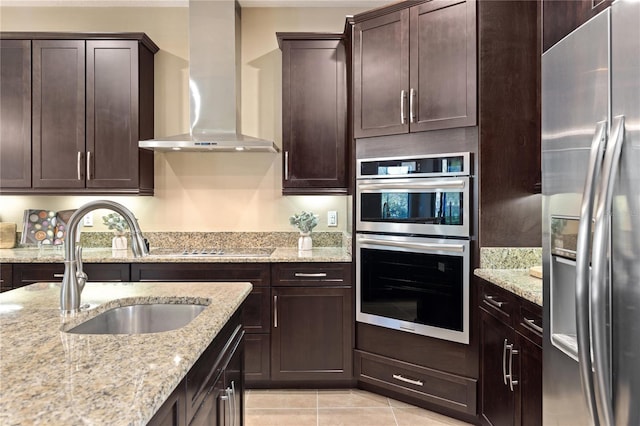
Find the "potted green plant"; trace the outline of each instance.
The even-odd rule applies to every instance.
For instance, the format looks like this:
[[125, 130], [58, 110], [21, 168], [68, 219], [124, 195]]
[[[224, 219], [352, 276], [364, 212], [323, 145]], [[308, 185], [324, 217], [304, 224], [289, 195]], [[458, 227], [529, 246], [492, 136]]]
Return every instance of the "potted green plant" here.
[[112, 250], [127, 250], [127, 240], [125, 236], [125, 232], [129, 229], [127, 222], [123, 219], [121, 215], [117, 213], [109, 213], [108, 215], [102, 216], [103, 224], [107, 226], [109, 230], [113, 230], [115, 235], [112, 240]]
[[310, 235], [312, 231], [318, 224], [318, 217], [311, 212], [302, 211], [300, 214], [295, 214], [289, 218], [290, 224], [296, 226], [300, 232], [300, 236], [298, 240], [298, 249], [302, 251], [308, 251], [312, 249], [312, 240]]

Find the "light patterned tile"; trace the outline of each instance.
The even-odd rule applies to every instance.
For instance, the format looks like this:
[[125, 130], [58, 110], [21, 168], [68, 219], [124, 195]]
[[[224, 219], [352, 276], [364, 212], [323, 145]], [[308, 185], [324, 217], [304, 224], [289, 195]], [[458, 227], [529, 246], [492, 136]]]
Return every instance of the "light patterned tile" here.
[[317, 409], [246, 409], [244, 418], [245, 422], [245, 426], [317, 426]]
[[395, 408], [394, 406], [393, 411], [398, 426], [466, 426], [470, 424], [468, 423], [417, 407], [411, 408]]
[[375, 407], [379, 408], [384, 407], [389, 407], [389, 403], [386, 397], [358, 389], [346, 389], [342, 390], [318, 390], [318, 408], [338, 408], [359, 407], [363, 408], [370, 407]]
[[263, 409], [288, 408], [317, 409], [317, 390], [248, 390], [245, 394], [245, 407], [248, 409]]
[[318, 411], [318, 426], [360, 426], [364, 425], [369, 426], [396, 426], [396, 422], [391, 408], [387, 407], [384, 408], [320, 408]]

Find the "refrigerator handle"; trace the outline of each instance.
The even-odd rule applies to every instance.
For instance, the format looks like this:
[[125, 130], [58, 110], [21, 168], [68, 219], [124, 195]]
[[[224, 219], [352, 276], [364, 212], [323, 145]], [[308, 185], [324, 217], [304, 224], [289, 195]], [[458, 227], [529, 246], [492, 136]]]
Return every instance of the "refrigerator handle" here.
[[599, 424], [603, 426], [613, 425], [613, 414], [611, 382], [611, 359], [610, 342], [607, 330], [608, 317], [607, 312], [607, 305], [609, 290], [608, 272], [609, 272], [608, 252], [610, 237], [611, 213], [614, 187], [617, 175], [624, 134], [624, 116], [616, 116], [612, 122], [611, 140], [605, 154], [599, 190], [599, 197], [595, 213], [596, 218], [593, 242], [592, 273], [591, 304], [591, 333], [594, 369], [593, 374], [596, 393], [596, 401], [598, 406]]
[[591, 235], [596, 188], [601, 169], [606, 141], [606, 130], [607, 120], [597, 123], [591, 146], [586, 179], [583, 192], [577, 242], [576, 257], [576, 318], [579, 367], [583, 389], [591, 419], [596, 424], [597, 417], [592, 370], [591, 348], [589, 318], [589, 289], [591, 246]]

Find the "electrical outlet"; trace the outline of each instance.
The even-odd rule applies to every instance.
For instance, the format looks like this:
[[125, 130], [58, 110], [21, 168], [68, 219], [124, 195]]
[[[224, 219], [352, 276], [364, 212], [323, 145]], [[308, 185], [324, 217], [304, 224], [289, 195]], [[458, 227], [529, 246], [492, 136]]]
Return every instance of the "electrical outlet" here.
[[336, 227], [337, 225], [337, 211], [328, 211], [327, 216], [327, 225], [330, 227]]
[[93, 225], [93, 213], [90, 212], [85, 215], [83, 219], [83, 226], [90, 227], [94, 226]]

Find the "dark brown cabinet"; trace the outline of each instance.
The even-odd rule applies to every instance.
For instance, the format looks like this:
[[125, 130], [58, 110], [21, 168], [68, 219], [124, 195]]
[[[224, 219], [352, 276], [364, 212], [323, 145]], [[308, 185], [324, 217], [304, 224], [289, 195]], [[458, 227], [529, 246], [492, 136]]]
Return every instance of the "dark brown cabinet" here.
[[243, 315], [242, 319], [245, 333], [245, 343], [244, 358], [247, 386], [257, 386], [268, 381], [270, 377], [270, 322], [271, 318], [270, 287], [270, 265], [262, 263], [229, 264], [223, 263], [135, 263], [131, 265], [131, 280], [135, 281], [236, 282], [250, 282], [254, 287], [243, 303]]
[[236, 312], [219, 333], [187, 373], [185, 377], [148, 424], [155, 426], [180, 426], [184, 425], [199, 426], [220, 425], [243, 426], [244, 398], [243, 368], [244, 334], [240, 312]]
[[8, 264], [0, 264], [0, 292], [11, 290], [13, 288], [12, 275], [12, 265]]
[[353, 322], [353, 301], [351, 281], [351, 267], [347, 264], [277, 264], [273, 266], [272, 301], [273, 313], [271, 355], [271, 378], [273, 382], [302, 383], [309, 387], [321, 381], [335, 384], [350, 383], [352, 378]]
[[[64, 266], [61, 261], [60, 263], [16, 263], [12, 265], [7, 264], [3, 265], [2, 271], [4, 276], [5, 267], [11, 268], [11, 286], [3, 284], [1, 289], [8, 290], [18, 288], [31, 284], [39, 282], [61, 282], [64, 271]], [[125, 263], [84, 263], [83, 268], [88, 277], [88, 282], [121, 282], [130, 280], [129, 268], [129, 264]]]
[[0, 40], [0, 124], [0, 177], [0, 186], [4, 188], [29, 188], [31, 184], [31, 40]]
[[503, 425], [525, 425], [538, 426], [542, 424], [542, 338], [541, 307], [529, 302], [485, 281], [481, 281], [479, 288], [480, 318], [481, 402], [481, 419], [484, 424], [496, 426]]
[[543, 51], [547, 50], [564, 37], [581, 25], [611, 5], [614, 0], [542, 0], [543, 38]]
[[[28, 103], [32, 112], [29, 134], [16, 139], [17, 126], [26, 118], [3, 113], [3, 123], [9, 123], [7, 135], [3, 129], [1, 144], [2, 155], [16, 160], [15, 165], [3, 173], [1, 185], [4, 193], [41, 193], [45, 194], [100, 193], [153, 194], [153, 152], [138, 148], [138, 140], [153, 138], [153, 55], [159, 48], [143, 34], [103, 35], [48, 33], [1, 33], [4, 53], [5, 44], [17, 42], [16, 38], [30, 38], [21, 41], [29, 45], [31, 59], [29, 97], [23, 93], [22, 103]], [[18, 64], [15, 52], [11, 61], [1, 67], [15, 82], [18, 65], [24, 70], [28, 63]], [[2, 104], [18, 106], [20, 100], [10, 91], [2, 92]], [[17, 148], [24, 150], [20, 158]]]
[[301, 194], [346, 193], [348, 186], [347, 176], [348, 164], [347, 83], [347, 62], [345, 40], [342, 34], [277, 33], [278, 40], [282, 53], [282, 80], [283, 176], [283, 194]]
[[435, 0], [399, 10], [391, 10], [387, 13], [376, 12], [360, 15], [354, 29], [354, 137], [359, 138], [470, 126], [476, 125], [476, 10], [474, 1], [446, 0]]

